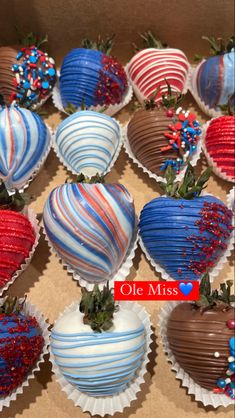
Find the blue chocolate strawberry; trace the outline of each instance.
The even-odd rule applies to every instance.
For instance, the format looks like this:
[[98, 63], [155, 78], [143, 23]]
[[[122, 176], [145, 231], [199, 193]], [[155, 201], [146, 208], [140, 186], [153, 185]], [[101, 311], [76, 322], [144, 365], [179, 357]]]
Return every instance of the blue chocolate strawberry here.
[[112, 39], [102, 40], [99, 38], [97, 42], [92, 42], [86, 38], [82, 44], [82, 48], [77, 48], [70, 51], [65, 57], [61, 68], [60, 81], [60, 92], [62, 103], [65, 109], [71, 104], [79, 108], [84, 103], [87, 107], [101, 105], [107, 106], [121, 103], [126, 92], [127, 88], [127, 77], [124, 68], [116, 59], [109, 55], [111, 51], [113, 42]]
[[188, 165], [184, 178], [182, 182], [175, 182], [175, 174], [171, 167], [168, 167], [166, 177], [167, 182], [161, 184], [167, 195], [166, 197], [155, 198], [144, 206], [140, 216], [140, 235], [144, 248], [154, 263], [160, 266], [160, 271], [164, 270], [166, 279], [185, 280], [195, 280], [200, 279], [207, 272], [213, 269], [216, 264], [227, 248], [229, 240], [233, 230], [232, 221], [232, 212], [227, 208], [223, 202], [216, 198], [208, 195], [200, 196], [200, 194], [211, 173], [210, 167], [200, 177], [196, 182], [192, 166]]
[[0, 399], [10, 395], [17, 387], [21, 385], [29, 372], [37, 361], [42, 351], [44, 340], [42, 333], [35, 317], [32, 317], [24, 313], [24, 304], [19, 303], [16, 298], [7, 297], [2, 304], [0, 300]]

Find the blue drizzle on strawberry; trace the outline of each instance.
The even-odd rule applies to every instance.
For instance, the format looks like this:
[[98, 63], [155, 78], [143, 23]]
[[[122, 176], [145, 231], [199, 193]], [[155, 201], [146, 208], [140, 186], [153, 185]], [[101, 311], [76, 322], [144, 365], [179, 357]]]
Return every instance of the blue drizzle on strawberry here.
[[212, 57], [204, 61], [200, 64], [199, 69], [197, 75], [197, 87], [198, 93], [203, 102], [211, 108], [216, 108], [217, 106], [227, 104], [229, 97], [234, 94], [234, 82], [235, 60], [235, 52], [234, 50], [229, 53]]
[[224, 251], [227, 247], [228, 241], [232, 231], [232, 212], [221, 201], [211, 196], [195, 197], [193, 200], [179, 199], [168, 197], [155, 198], [144, 206], [140, 216], [140, 234], [145, 247], [151, 258], [164, 269], [172, 279], [179, 280], [193, 280], [200, 279], [208, 269], [213, 267]]
[[116, 104], [121, 102], [127, 86], [127, 80], [124, 68], [112, 57], [105, 54], [100, 51], [83, 48], [77, 48], [69, 52], [64, 59], [61, 70], [60, 81], [60, 92], [63, 105], [65, 107], [72, 104], [78, 107], [84, 104], [87, 106], [105, 105]]
[[26, 316], [20, 313], [7, 314], [3, 313], [0, 316], [0, 397], [4, 397], [10, 394], [16, 387], [20, 386], [30, 370], [37, 360], [41, 352], [43, 346], [44, 340], [35, 318]]

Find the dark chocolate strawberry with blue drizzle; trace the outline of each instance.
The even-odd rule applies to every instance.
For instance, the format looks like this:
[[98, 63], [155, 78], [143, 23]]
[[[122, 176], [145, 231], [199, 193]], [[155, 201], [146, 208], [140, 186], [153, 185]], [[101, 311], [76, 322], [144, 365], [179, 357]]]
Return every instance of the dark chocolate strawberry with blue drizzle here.
[[155, 198], [144, 206], [140, 216], [140, 236], [145, 249], [152, 260], [166, 273], [164, 278], [179, 280], [194, 280], [201, 279], [202, 275], [212, 270], [227, 248], [233, 230], [232, 221], [232, 212], [227, 208], [223, 202], [216, 198], [208, 195], [200, 196], [201, 191], [208, 180], [211, 170], [209, 167], [196, 182], [192, 166], [189, 165], [182, 182], [175, 182], [175, 172], [169, 166], [166, 175], [167, 183], [161, 184], [167, 195], [166, 197]]
[[124, 95], [127, 89], [127, 77], [124, 68], [116, 59], [109, 55], [113, 44], [112, 39], [108, 39], [104, 41], [99, 38], [97, 42], [92, 42], [86, 39], [82, 44], [82, 48], [77, 48], [70, 51], [65, 57], [61, 68], [60, 81], [60, 92], [62, 103], [65, 109], [71, 104], [77, 107], [84, 105], [88, 106], [93, 106], [102, 105], [107, 106], [121, 103]]
[[0, 399], [10, 395], [17, 387], [21, 385], [24, 380], [37, 361], [42, 351], [44, 340], [42, 333], [35, 317], [32, 317], [24, 313], [24, 304], [19, 303], [16, 298], [7, 297], [0, 306]]

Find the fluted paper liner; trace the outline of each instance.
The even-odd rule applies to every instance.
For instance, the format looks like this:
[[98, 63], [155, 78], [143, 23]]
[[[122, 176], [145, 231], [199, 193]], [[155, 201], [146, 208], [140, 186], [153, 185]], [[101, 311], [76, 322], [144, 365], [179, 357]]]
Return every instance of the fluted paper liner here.
[[[121, 149], [123, 145], [124, 139], [123, 127], [117, 119], [113, 118], [118, 125], [120, 130], [120, 134], [119, 143], [117, 148], [112, 158], [105, 171], [101, 172], [99, 175], [104, 176], [110, 172], [114, 165], [120, 153]], [[59, 160], [72, 174], [77, 175], [81, 173], [82, 172], [76, 172], [69, 163], [68, 163], [60, 152], [58, 147], [56, 143], [56, 130], [54, 134], [52, 136], [52, 146], [55, 153]], [[88, 176], [86, 177], [90, 178], [93, 176]]]
[[[30, 184], [41, 170], [46, 160], [51, 149], [52, 141], [52, 130], [46, 123], [46, 126], [50, 136], [48, 146], [45, 151], [41, 158], [35, 167], [33, 172], [31, 176], [26, 182], [19, 190], [19, 192], [24, 192], [24, 190], [28, 188]], [[11, 191], [10, 189], [10, 193], [13, 193], [12, 189]]]
[[[16, 400], [17, 395], [22, 394], [25, 387], [30, 385], [30, 379], [33, 379], [35, 372], [40, 370], [40, 366], [44, 361], [44, 357], [48, 352], [48, 347], [50, 343], [49, 337], [50, 335], [48, 328], [49, 325], [46, 322], [46, 320], [43, 315], [36, 307], [26, 300], [24, 304], [23, 312], [31, 316], [35, 317], [41, 330], [44, 341], [44, 345], [40, 356], [35, 364], [21, 385], [14, 390], [10, 395], [4, 398], [0, 398], [0, 413], [4, 407], [9, 407], [10, 403]], [[4, 301], [4, 298], [0, 299], [0, 303]]]
[[[216, 175], [224, 180], [235, 183], [235, 179], [233, 179], [230, 177], [223, 171], [221, 169], [212, 158], [207, 150], [206, 146], [206, 142], [205, 137], [206, 139], [206, 133], [209, 126], [212, 121], [217, 118], [213, 118], [209, 121], [208, 121], [203, 125], [202, 130], [202, 148], [205, 155], [207, 159], [208, 163], [213, 169], [213, 171]], [[235, 161], [235, 157], [234, 155], [234, 159]]]
[[[96, 415], [105, 416], [106, 414], [113, 415], [117, 412], [122, 412], [125, 408], [130, 406], [131, 402], [137, 399], [137, 393], [141, 391], [141, 386], [145, 381], [144, 376], [147, 372], [146, 367], [149, 361], [148, 355], [151, 351], [150, 346], [152, 342], [151, 334], [152, 336], [151, 324], [149, 315], [143, 306], [140, 305], [135, 302], [123, 302], [123, 301], [118, 304], [123, 308], [131, 310], [135, 312], [141, 320], [146, 330], [146, 349], [142, 365], [138, 372], [136, 377], [128, 386], [126, 390], [116, 395], [103, 397], [92, 397], [79, 391], [78, 389], [67, 381], [62, 374], [59, 368], [55, 363], [51, 349], [50, 350], [52, 366], [52, 369], [56, 376], [56, 380], [60, 384], [62, 389], [67, 395], [67, 397], [73, 401], [75, 405], [81, 407], [83, 412], [88, 412], [92, 415]], [[68, 307], [65, 310], [59, 317], [72, 310], [79, 304], [79, 301], [73, 303]]]
[[[154, 173], [146, 168], [135, 156], [132, 151], [130, 145], [128, 138], [127, 133], [128, 122], [123, 128], [124, 144], [124, 148], [129, 158], [151, 178], [152, 178], [157, 182], [164, 182], [166, 181], [164, 177], [164, 173], [163, 171], [163, 176], [159, 176]], [[195, 152], [189, 160], [189, 161], [192, 166], [196, 166], [197, 163], [200, 157], [202, 145], [201, 135], [200, 134], [200, 138], [197, 143], [197, 148]], [[176, 175], [176, 181], [180, 181], [183, 179], [185, 172], [187, 168], [187, 162], [184, 167], [182, 169], [179, 174]]]
[[[197, 92], [196, 82], [197, 74], [199, 69], [200, 63], [197, 66], [193, 65], [191, 66], [189, 74], [189, 90], [202, 112], [211, 117], [214, 118], [222, 115], [222, 111], [221, 110], [217, 110], [206, 105], [203, 101], [199, 96]], [[204, 62], [205, 60], [201, 61]]]
[[[136, 215], [135, 224], [135, 228], [129, 248], [125, 257], [122, 263], [117, 272], [114, 273], [113, 278], [109, 279], [109, 283], [110, 287], [113, 287], [115, 281], [124, 281], [127, 277], [133, 264], [133, 260], [138, 243], [138, 219]], [[107, 280], [100, 282], [89, 282], [78, 274], [75, 269], [68, 265], [64, 261], [58, 253], [54, 248], [47, 235], [45, 229], [44, 225], [42, 220], [42, 225], [45, 238], [48, 243], [50, 249], [52, 253], [55, 253], [60, 260], [62, 265], [66, 267], [68, 273], [73, 275], [73, 279], [79, 282], [80, 286], [85, 288], [90, 291], [94, 288], [94, 284], [99, 284], [98, 285], [101, 290], [106, 283], [107, 285]]]
[[[88, 110], [93, 110], [98, 112], [102, 110], [104, 114], [111, 116], [115, 115], [118, 112], [130, 102], [132, 98], [133, 92], [133, 90], [130, 83], [128, 83], [127, 89], [123, 96], [123, 99], [121, 103], [107, 106], [103, 105], [91, 106], [85, 108]], [[57, 75], [58, 79], [53, 89], [52, 98], [53, 103], [56, 108], [60, 111], [69, 115], [65, 110], [62, 103], [60, 92], [59, 81], [60, 73], [58, 70]], [[81, 106], [77, 107], [77, 111], [81, 111]]]
[[227, 196], [227, 202], [229, 209], [233, 211], [234, 214], [235, 210], [235, 185], [230, 191]]
[[[234, 245], [234, 232], [233, 230], [227, 244], [227, 248], [226, 250], [222, 252], [220, 257], [215, 264], [213, 268], [209, 270], [210, 280], [211, 284], [212, 283], [219, 273], [223, 267], [231, 253], [233, 249]], [[139, 244], [146, 258], [158, 273], [160, 273], [163, 279], [167, 281], [173, 281], [176, 279], [174, 279], [157, 263], [152, 259], [147, 250], [139, 233]], [[201, 196], [211, 196], [211, 194], [207, 193], [201, 193]], [[233, 228], [234, 226], [234, 219], [233, 217], [232, 222]], [[180, 260], [179, 262], [179, 268], [180, 266]], [[184, 281], [183, 277], [181, 281]], [[167, 196], [162, 196], [165, 197]], [[219, 198], [217, 197], [220, 200]]]
[[230, 405], [234, 405], [234, 402], [231, 398], [224, 394], [216, 394], [198, 385], [180, 366], [177, 362], [169, 346], [167, 335], [167, 325], [168, 319], [172, 311], [176, 306], [183, 302], [172, 302], [164, 304], [159, 314], [159, 320], [158, 325], [160, 328], [160, 333], [161, 341], [163, 345], [165, 353], [167, 354], [167, 359], [171, 364], [172, 362], [171, 369], [176, 372], [176, 378], [182, 381], [182, 386], [187, 388], [188, 394], [194, 396], [196, 401], [202, 402], [204, 406], [212, 405], [215, 409], [220, 406], [228, 407]]
[[23, 271], [27, 269], [27, 268], [30, 263], [35, 251], [36, 247], [37, 247], [40, 236], [40, 229], [38, 221], [36, 217], [36, 215], [31, 208], [25, 207], [22, 213], [27, 217], [31, 224], [34, 230], [35, 234], [35, 241], [29, 253], [29, 255], [21, 265], [19, 269], [15, 272], [11, 279], [6, 283], [4, 287], [0, 287], [0, 298], [4, 292], [8, 289], [11, 284], [13, 284]]
[[[128, 71], [128, 68], [130, 64], [130, 61], [126, 66], [126, 71], [128, 79], [133, 89], [133, 91], [137, 99], [140, 104], [144, 104], [144, 101], [147, 100], [146, 96], [142, 93], [136, 84], [131, 78]], [[183, 90], [180, 92], [178, 93], [185, 95], [189, 89], [190, 85], [190, 73], [191, 69], [190, 68], [190, 64], [188, 64], [189, 66], [188, 72], [186, 78]]]

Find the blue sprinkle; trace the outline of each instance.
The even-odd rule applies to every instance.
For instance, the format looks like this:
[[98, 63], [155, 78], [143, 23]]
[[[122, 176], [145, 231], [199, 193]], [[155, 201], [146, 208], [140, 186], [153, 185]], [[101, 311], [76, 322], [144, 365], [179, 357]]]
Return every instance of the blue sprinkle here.
[[19, 67], [19, 65], [18, 64], [14, 64], [12, 67], [13, 72], [14, 71], [18, 71]]
[[53, 68], [49, 68], [48, 71], [48, 73], [51, 77], [55, 75], [55, 69]]
[[25, 89], [29, 89], [30, 88], [30, 84], [27, 80], [26, 83], [25, 81], [23, 85]]
[[48, 89], [49, 87], [49, 83], [47, 81], [43, 81], [42, 84], [42, 88], [44, 89]]
[[36, 63], [37, 61], [37, 57], [33, 56], [30, 56], [29, 59], [31, 63]]
[[16, 56], [17, 61], [18, 60], [23, 56], [23, 52], [21, 50]]
[[18, 93], [17, 93], [16, 97], [18, 98], [22, 98], [24, 96], [22, 94]]

